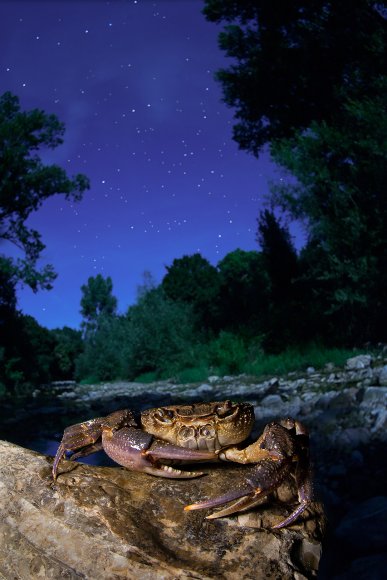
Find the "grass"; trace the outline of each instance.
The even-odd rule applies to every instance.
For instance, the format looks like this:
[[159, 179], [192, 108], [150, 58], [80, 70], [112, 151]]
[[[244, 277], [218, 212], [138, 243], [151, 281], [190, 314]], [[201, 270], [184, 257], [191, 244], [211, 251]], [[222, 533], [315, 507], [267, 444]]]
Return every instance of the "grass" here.
[[347, 359], [363, 352], [351, 349], [331, 348], [325, 348], [318, 345], [310, 345], [302, 349], [289, 348], [279, 354], [266, 354], [261, 351], [251, 359], [251, 353], [246, 349], [244, 358], [240, 357], [237, 365], [234, 357], [230, 357], [230, 366], [226, 365], [227, 357], [227, 352], [223, 353], [221, 366], [213, 365], [200, 361], [197, 367], [182, 370], [175, 375], [175, 382], [183, 384], [204, 381], [211, 375], [223, 376], [227, 374], [235, 375], [244, 374], [264, 379], [269, 376], [285, 375], [291, 372], [305, 372], [307, 368], [322, 369], [326, 364], [330, 363], [336, 367], [343, 367]]
[[[180, 384], [197, 383], [205, 381], [212, 375], [220, 376], [246, 374], [254, 377], [263, 379], [271, 376], [286, 375], [291, 372], [305, 372], [308, 367], [322, 369], [327, 363], [331, 363], [336, 367], [343, 367], [347, 359], [363, 352], [355, 349], [327, 348], [314, 344], [301, 348], [289, 348], [278, 354], [266, 354], [256, 345], [244, 346], [242, 342], [229, 336], [224, 336], [210, 344], [208, 349], [197, 353], [197, 364], [188, 366], [182, 364], [181, 368], [177, 368], [176, 362], [173, 368], [146, 372], [136, 377], [133, 381], [145, 384], [172, 378], [175, 383]], [[100, 382], [94, 376], [81, 380], [81, 384], [94, 384]]]
[[334, 348], [323, 348], [316, 345], [312, 345], [303, 349], [289, 348], [279, 354], [266, 355], [262, 353], [253, 361], [245, 366], [244, 372], [257, 376], [276, 375], [283, 375], [292, 372], [298, 372], [305, 371], [309, 366], [319, 370], [324, 367], [327, 363], [331, 363], [335, 366], [342, 367], [347, 359], [359, 353], [353, 350]]

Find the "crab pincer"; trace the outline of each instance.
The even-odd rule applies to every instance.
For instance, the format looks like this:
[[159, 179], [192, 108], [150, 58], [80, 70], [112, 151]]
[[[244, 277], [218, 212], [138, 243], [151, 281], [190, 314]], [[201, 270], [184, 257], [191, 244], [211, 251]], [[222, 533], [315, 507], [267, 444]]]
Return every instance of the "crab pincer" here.
[[295, 435], [306, 436], [306, 430], [301, 424], [287, 418], [281, 423], [272, 423], [267, 425], [262, 435], [256, 442], [244, 449], [231, 448], [220, 454], [222, 459], [236, 461], [241, 463], [256, 462], [255, 465], [245, 468], [242, 478], [236, 488], [230, 490], [220, 496], [201, 502], [185, 506], [186, 511], [212, 508], [226, 504], [231, 504], [224, 508], [207, 516], [206, 519], [215, 519], [253, 508], [275, 489], [289, 476], [293, 463], [297, 462], [296, 476], [299, 504], [287, 518], [273, 527], [273, 529], [279, 529], [288, 525], [295, 521], [309, 505], [312, 500], [312, 484], [307, 449], [303, 445], [299, 445]]
[[171, 462], [202, 461], [216, 460], [215, 452], [185, 448], [158, 440], [154, 436], [138, 427], [133, 414], [130, 410], [122, 410], [111, 414], [106, 417], [94, 419], [68, 427], [65, 431], [54, 460], [52, 472], [54, 481], [56, 479], [59, 462], [66, 453], [71, 453], [70, 460], [74, 460], [103, 449], [109, 457], [121, 465], [133, 471], [138, 471], [161, 477], [174, 478], [192, 478], [202, 476], [202, 472], [181, 471], [159, 461], [165, 459]]
[[68, 453], [73, 460], [102, 449], [117, 463], [131, 470], [168, 478], [192, 478], [200, 476], [204, 473], [184, 471], [171, 466], [182, 463], [227, 461], [244, 464], [238, 484], [216, 498], [186, 506], [187, 511], [228, 505], [206, 517], [212, 520], [254, 507], [291, 475], [295, 476], [298, 492], [298, 504], [289, 516], [274, 527], [278, 529], [293, 523], [308, 506], [313, 498], [312, 480], [309, 459], [309, 441], [308, 432], [304, 425], [295, 419], [289, 418], [267, 424], [259, 438], [251, 444], [246, 444], [255, 421], [253, 405], [246, 403], [239, 403], [226, 400], [159, 407], [142, 412], [140, 422], [136, 421], [132, 412], [128, 408], [66, 428], [54, 460], [52, 473], [55, 481], [60, 460]]

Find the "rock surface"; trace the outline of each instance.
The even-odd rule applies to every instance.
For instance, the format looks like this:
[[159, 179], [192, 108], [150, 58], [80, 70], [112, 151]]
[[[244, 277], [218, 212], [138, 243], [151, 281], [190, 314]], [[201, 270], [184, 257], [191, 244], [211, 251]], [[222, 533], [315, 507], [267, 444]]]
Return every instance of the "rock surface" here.
[[301, 580], [315, 577], [320, 558], [324, 521], [321, 505], [317, 503], [292, 527], [274, 532], [267, 529], [289, 513], [287, 505], [294, 491], [286, 484], [280, 488], [277, 499], [272, 499], [253, 511], [214, 521], [205, 520], [206, 511], [184, 512], [182, 508], [185, 504], [215, 495], [240, 474], [240, 468], [219, 466], [204, 477], [185, 481], [168, 480], [130, 472], [121, 468], [94, 467], [70, 462], [61, 463], [61, 474], [55, 484], [51, 478], [52, 459], [7, 442], [0, 443], [0, 578], [25, 580], [66, 578], [107, 579], [203, 579], [212, 578], [237, 579], [276, 578]]
[[[373, 507], [386, 499], [387, 464], [385, 457], [387, 438], [387, 347], [378, 354], [352, 357], [343, 368], [330, 364], [321, 369], [309, 368], [304, 372], [268, 377], [264, 380], [245, 375], [224, 377], [210, 376], [206, 382], [187, 385], [176, 384], [172, 381], [162, 381], [149, 384], [121, 382], [92, 385], [59, 384], [37, 390], [32, 400], [25, 401], [15, 409], [15, 401], [0, 404], [0, 437], [50, 454], [55, 453], [65, 427], [76, 422], [107, 414], [117, 409], [128, 407], [138, 411], [154, 406], [187, 402], [231, 399], [249, 401], [254, 405], [257, 422], [255, 434], [260, 433], [265, 423], [279, 417], [295, 416], [310, 428], [316, 495], [322, 498], [328, 517], [328, 529], [324, 541], [318, 576], [319, 580], [376, 580], [386, 577], [387, 543], [381, 544], [378, 522], [386, 515]], [[307, 550], [303, 542], [292, 553], [289, 566], [294, 566], [294, 578], [300, 580], [309, 574], [296, 569], [297, 558], [320, 551], [318, 544]], [[246, 515], [213, 523], [211, 529], [214, 533], [238, 522], [244, 525]], [[185, 496], [183, 502], [200, 499], [192, 488], [192, 497]], [[367, 527], [367, 541], [363, 541], [363, 517]], [[5, 580], [25, 577], [8, 575]], [[191, 577], [201, 577], [199, 572], [191, 572]], [[260, 529], [258, 537], [269, 533]], [[106, 461], [104, 454], [97, 461]], [[37, 436], [44, 439], [33, 442]], [[177, 487], [168, 487], [177, 493]]]

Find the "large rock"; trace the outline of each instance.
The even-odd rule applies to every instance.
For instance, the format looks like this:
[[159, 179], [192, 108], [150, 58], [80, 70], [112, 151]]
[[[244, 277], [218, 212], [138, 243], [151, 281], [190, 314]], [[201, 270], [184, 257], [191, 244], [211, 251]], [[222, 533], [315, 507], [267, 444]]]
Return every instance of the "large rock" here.
[[219, 466], [207, 476], [193, 480], [167, 480], [116, 468], [93, 467], [69, 462], [61, 463], [61, 474], [55, 484], [50, 477], [52, 459], [9, 443], [0, 442], [0, 578], [25, 580], [66, 578], [107, 579], [160, 579], [217, 578], [238, 579], [275, 578], [300, 580], [315, 577], [319, 562], [324, 522], [321, 505], [317, 503], [292, 527], [274, 532], [267, 529], [289, 513], [287, 502], [293, 491], [285, 484], [279, 491], [277, 501], [273, 499], [251, 512], [217, 520], [205, 520], [206, 511], [184, 512], [182, 508], [186, 504], [218, 494], [240, 474], [243, 467]]

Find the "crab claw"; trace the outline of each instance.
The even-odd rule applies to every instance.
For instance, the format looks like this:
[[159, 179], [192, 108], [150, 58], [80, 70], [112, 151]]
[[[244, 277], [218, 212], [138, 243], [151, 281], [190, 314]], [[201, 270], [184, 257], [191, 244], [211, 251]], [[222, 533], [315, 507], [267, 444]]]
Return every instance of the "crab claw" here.
[[238, 489], [231, 490], [224, 494], [215, 498], [206, 501], [185, 506], [186, 511], [196, 510], [215, 507], [237, 500], [227, 507], [206, 517], [206, 519], [214, 519], [230, 515], [236, 512], [254, 507], [272, 491], [278, 487], [288, 474], [290, 470], [291, 462], [285, 461], [280, 464], [270, 459], [264, 459], [259, 463], [252, 467], [246, 468], [245, 477]]
[[293, 420], [286, 420], [282, 424], [273, 422], [266, 426], [264, 431], [259, 440], [245, 449], [231, 448], [220, 454], [221, 459], [236, 461], [240, 463], [251, 461], [257, 462], [254, 466], [246, 468], [244, 472], [244, 478], [240, 483], [237, 489], [233, 489], [218, 497], [202, 502], [189, 505], [183, 508], [188, 511], [215, 507], [232, 502], [230, 505], [208, 516], [207, 519], [214, 519], [230, 515], [236, 512], [252, 508], [258, 504], [281, 484], [289, 474], [295, 461], [297, 465], [295, 474], [297, 483], [299, 504], [293, 512], [284, 520], [272, 528], [279, 529], [288, 525], [295, 521], [308, 506], [313, 496], [311, 473], [307, 448], [304, 439], [308, 434], [301, 424]]
[[156, 476], [170, 478], [194, 478], [204, 474], [201, 472], [194, 472], [182, 471], [159, 462], [160, 459], [167, 459], [172, 461], [181, 460], [206, 460], [213, 459], [215, 454], [208, 452], [186, 449], [170, 444], [164, 444], [158, 441], [153, 442], [153, 436], [137, 428], [127, 427], [115, 432], [104, 429], [102, 436], [102, 442], [105, 452], [115, 461], [121, 465], [128, 468], [133, 471], [145, 472]]

